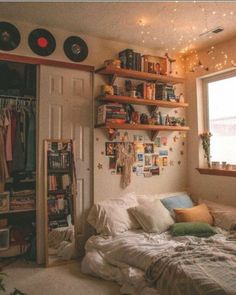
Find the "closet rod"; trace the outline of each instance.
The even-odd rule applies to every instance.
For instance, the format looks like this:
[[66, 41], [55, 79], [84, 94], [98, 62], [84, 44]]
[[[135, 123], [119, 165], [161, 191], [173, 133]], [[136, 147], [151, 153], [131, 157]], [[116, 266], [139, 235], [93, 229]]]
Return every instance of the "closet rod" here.
[[10, 99], [12, 99], [19, 100], [17, 99], [21, 100], [34, 101], [37, 99], [35, 98], [24, 97], [16, 96], [2, 95], [1, 93], [0, 98], [1, 99], [7, 99], [5, 100]]

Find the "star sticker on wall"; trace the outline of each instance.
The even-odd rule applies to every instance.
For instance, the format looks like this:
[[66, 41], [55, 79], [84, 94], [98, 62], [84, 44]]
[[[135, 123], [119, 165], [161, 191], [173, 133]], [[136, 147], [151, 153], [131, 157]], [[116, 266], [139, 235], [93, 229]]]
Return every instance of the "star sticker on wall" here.
[[174, 166], [174, 161], [172, 160], [170, 160], [169, 164], [170, 166]]
[[177, 114], [178, 114], [178, 110], [175, 110], [174, 113]]
[[172, 153], [173, 149], [172, 146], [171, 148], [170, 146], [169, 151], [171, 151]]
[[103, 169], [103, 165], [100, 163], [98, 163], [97, 168], [100, 169], [98, 170]]
[[174, 136], [173, 138], [174, 142], [178, 142], [177, 141], [179, 138], [180, 137]]
[[101, 155], [104, 155], [105, 154], [103, 150], [101, 153]]
[[181, 161], [178, 161], [178, 165], [182, 164], [181, 163]]
[[182, 142], [182, 146], [186, 145], [185, 144], [185, 142]]
[[99, 141], [99, 139], [100, 138], [96, 137], [96, 141]]
[[180, 153], [182, 155], [184, 155], [184, 151], [181, 150]]

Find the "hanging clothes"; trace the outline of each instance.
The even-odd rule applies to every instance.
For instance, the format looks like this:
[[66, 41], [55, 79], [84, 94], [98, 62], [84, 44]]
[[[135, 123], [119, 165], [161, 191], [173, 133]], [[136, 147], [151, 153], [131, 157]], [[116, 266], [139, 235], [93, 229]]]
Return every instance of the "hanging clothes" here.
[[11, 126], [11, 111], [8, 109], [5, 111], [7, 120], [7, 124], [5, 123], [6, 128], [7, 126], [6, 137], [6, 144], [5, 148], [6, 152], [6, 160], [7, 162], [12, 161], [12, 138], [11, 133], [12, 135]]
[[5, 124], [4, 126], [5, 120], [3, 112], [0, 116], [0, 192], [2, 192], [4, 191], [5, 183], [6, 179], [9, 177], [8, 172], [6, 160], [5, 145], [4, 135], [5, 133]]
[[35, 113], [33, 109], [31, 108], [28, 113], [29, 117], [28, 124], [27, 141], [26, 144], [26, 171], [35, 171], [36, 167], [36, 126]]
[[25, 154], [23, 149], [23, 145], [21, 139], [21, 131], [20, 116], [20, 112], [16, 111], [13, 112], [15, 112], [16, 122], [16, 126], [14, 139], [13, 152], [13, 157], [12, 168], [13, 172], [24, 170], [25, 166]]

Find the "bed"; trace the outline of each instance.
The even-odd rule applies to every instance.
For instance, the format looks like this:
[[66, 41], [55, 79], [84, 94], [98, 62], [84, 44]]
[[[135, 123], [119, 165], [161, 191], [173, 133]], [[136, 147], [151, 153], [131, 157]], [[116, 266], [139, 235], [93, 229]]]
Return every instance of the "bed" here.
[[[86, 244], [86, 254], [82, 262], [82, 272], [108, 280], [116, 281], [121, 287], [121, 294], [146, 295], [151, 295], [155, 294], [166, 295], [200, 295], [202, 294], [221, 295], [225, 294], [236, 295], [236, 236], [234, 232], [225, 231], [219, 227], [216, 228], [217, 233], [207, 238], [198, 237], [187, 235], [174, 237], [169, 229], [161, 233], [153, 232], [147, 232], [139, 228], [128, 229], [118, 234], [108, 234], [101, 231], [104, 226], [104, 213], [96, 209], [98, 214], [92, 213], [92, 222], [90, 217], [90, 222], [100, 233], [89, 238]], [[109, 205], [105, 201], [103, 205], [113, 208], [112, 213], [114, 218], [117, 209], [115, 204], [111, 201]], [[100, 225], [93, 223], [98, 219], [103, 220]], [[125, 206], [132, 206], [129, 201]], [[154, 198], [167, 197], [162, 195]], [[142, 202], [142, 197], [136, 203]]]

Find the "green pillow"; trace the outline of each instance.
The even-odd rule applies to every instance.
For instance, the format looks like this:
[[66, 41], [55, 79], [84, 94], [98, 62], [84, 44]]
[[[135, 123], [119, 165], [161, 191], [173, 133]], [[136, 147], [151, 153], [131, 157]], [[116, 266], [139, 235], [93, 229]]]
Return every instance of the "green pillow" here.
[[206, 223], [196, 222], [181, 222], [179, 223], [175, 223], [172, 227], [171, 231], [173, 236], [183, 236], [188, 235], [200, 237], [208, 237], [213, 235], [217, 233], [217, 232], [213, 227]]

